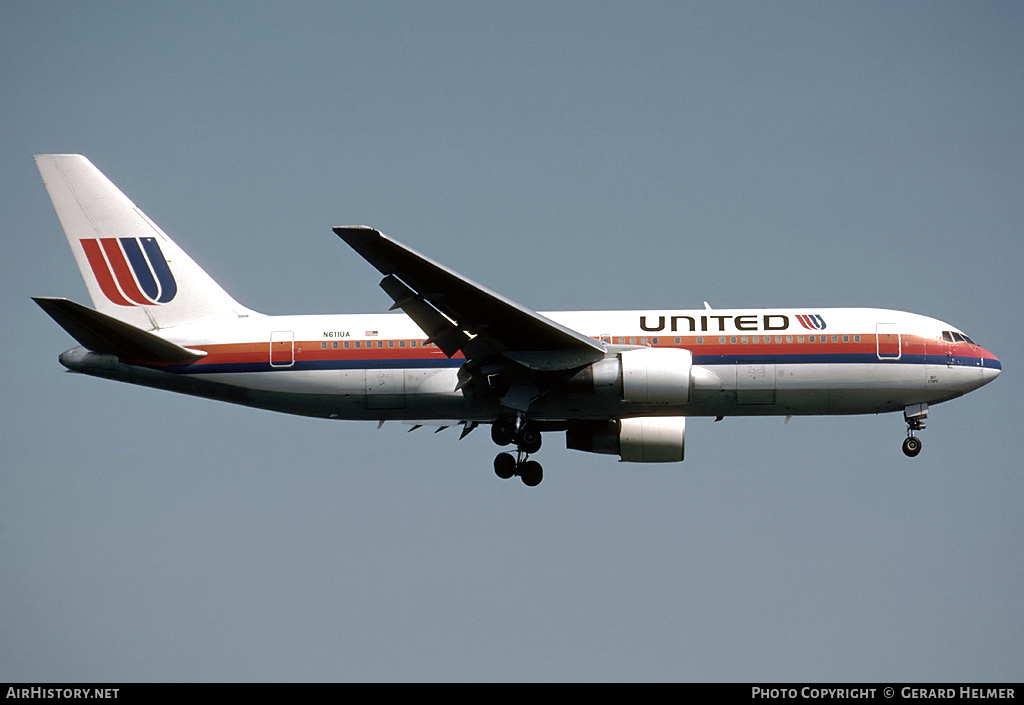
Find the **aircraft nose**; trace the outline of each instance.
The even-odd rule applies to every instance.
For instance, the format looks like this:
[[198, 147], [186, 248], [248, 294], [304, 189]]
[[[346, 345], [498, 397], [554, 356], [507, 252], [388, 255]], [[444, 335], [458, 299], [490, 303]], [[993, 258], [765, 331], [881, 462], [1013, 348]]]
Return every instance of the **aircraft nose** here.
[[996, 378], [1001, 372], [1001, 363], [995, 355], [982, 348], [982, 385], [987, 384]]

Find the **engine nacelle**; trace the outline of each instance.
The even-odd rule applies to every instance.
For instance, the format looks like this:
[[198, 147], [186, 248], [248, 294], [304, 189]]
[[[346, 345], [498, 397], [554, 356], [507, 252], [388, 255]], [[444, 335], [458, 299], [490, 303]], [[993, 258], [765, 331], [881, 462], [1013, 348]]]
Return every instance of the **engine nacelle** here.
[[693, 381], [693, 356], [689, 350], [670, 348], [640, 348], [624, 351], [613, 357], [609, 357], [585, 368], [569, 384], [570, 391], [575, 391], [617, 396], [624, 401], [649, 404], [684, 404], [689, 403]]
[[685, 441], [685, 417], [635, 417], [606, 422], [594, 422], [569, 429], [566, 433], [567, 448], [596, 453], [617, 454], [623, 462], [679, 462], [684, 459]]
[[672, 348], [643, 348], [620, 352], [623, 392], [623, 400], [633, 402], [667, 404], [685, 404], [689, 402], [691, 384], [692, 354], [689, 350]]

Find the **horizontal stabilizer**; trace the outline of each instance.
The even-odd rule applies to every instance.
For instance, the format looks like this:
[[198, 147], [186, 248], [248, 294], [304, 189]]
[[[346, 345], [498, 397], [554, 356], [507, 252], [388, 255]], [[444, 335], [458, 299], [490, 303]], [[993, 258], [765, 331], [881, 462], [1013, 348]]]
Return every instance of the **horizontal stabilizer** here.
[[125, 359], [165, 362], [191, 362], [203, 357], [207, 353], [182, 347], [132, 325], [64, 298], [33, 297], [34, 301], [80, 344], [94, 352], [112, 354]]

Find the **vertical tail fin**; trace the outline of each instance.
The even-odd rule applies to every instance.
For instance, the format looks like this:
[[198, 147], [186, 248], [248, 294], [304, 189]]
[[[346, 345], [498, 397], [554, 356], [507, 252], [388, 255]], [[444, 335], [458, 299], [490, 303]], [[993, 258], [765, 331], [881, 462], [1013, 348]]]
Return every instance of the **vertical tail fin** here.
[[145, 330], [161, 329], [204, 319], [246, 316], [254, 313], [236, 302], [200, 267], [88, 160], [81, 155], [35, 155], [36, 163], [96, 309], [101, 312]]

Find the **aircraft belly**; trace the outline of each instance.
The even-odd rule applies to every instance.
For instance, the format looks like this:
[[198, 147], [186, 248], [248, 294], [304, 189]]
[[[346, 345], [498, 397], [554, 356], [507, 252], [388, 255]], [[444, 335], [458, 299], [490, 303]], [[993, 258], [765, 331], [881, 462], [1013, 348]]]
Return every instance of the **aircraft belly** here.
[[307, 403], [318, 410], [326, 403], [331, 409], [330, 414], [313, 414], [352, 419], [397, 419], [410, 418], [429, 419], [471, 418], [470, 407], [463, 393], [454, 391], [457, 381], [457, 371], [453, 369], [360, 369], [346, 370], [277, 370], [269, 372], [245, 372], [190, 375], [190, 378], [248, 389], [257, 395], [264, 393], [275, 396], [265, 398], [292, 397], [290, 407]]
[[776, 364], [760, 362], [756, 364], [708, 366], [723, 380], [736, 379], [736, 387], [724, 387], [720, 393], [694, 405], [693, 412], [699, 416], [709, 412], [718, 415], [755, 415], [879, 413], [902, 409], [909, 404], [924, 401], [931, 403], [950, 398], [947, 385], [929, 387], [925, 365], [905, 363], [864, 363]]
[[287, 369], [273, 371], [216, 373], [191, 376], [225, 384], [263, 391], [286, 392], [305, 394], [366, 394], [366, 373], [364, 369], [341, 370], [299, 370]]

